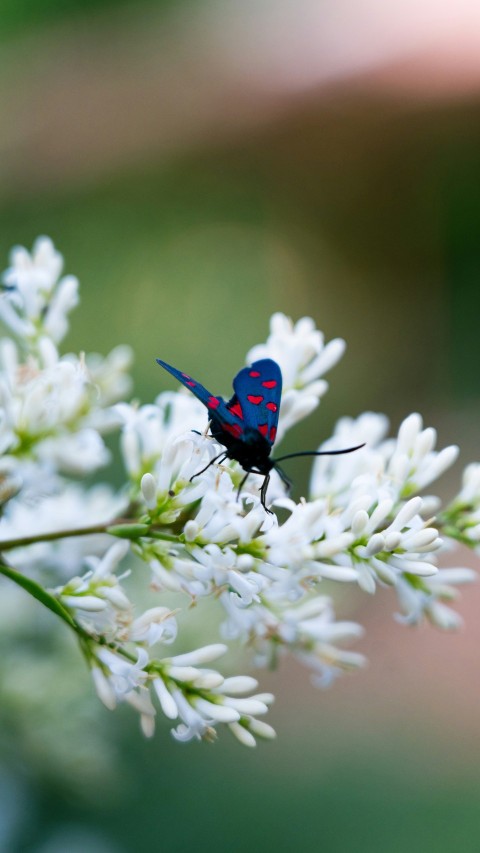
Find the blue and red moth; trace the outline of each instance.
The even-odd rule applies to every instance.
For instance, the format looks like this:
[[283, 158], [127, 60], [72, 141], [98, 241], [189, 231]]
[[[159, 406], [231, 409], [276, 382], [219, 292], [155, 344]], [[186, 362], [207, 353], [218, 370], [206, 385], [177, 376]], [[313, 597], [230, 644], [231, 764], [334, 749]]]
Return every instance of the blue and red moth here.
[[250, 473], [263, 474], [264, 479], [260, 492], [262, 506], [270, 513], [266, 505], [266, 494], [272, 469], [276, 470], [288, 489], [291, 483], [277, 463], [298, 456], [336, 455], [355, 451], [364, 445], [333, 451], [306, 451], [290, 454], [274, 459], [270, 455], [276, 436], [282, 388], [282, 374], [279, 366], [273, 359], [262, 359], [239, 371], [233, 381], [234, 394], [227, 403], [222, 397], [212, 394], [188, 374], [180, 371], [160, 359], [155, 360], [195, 395], [207, 407], [212, 437], [226, 448], [190, 479], [202, 473], [215, 462], [223, 461], [227, 458], [238, 461], [246, 473], [238, 489], [239, 494]]

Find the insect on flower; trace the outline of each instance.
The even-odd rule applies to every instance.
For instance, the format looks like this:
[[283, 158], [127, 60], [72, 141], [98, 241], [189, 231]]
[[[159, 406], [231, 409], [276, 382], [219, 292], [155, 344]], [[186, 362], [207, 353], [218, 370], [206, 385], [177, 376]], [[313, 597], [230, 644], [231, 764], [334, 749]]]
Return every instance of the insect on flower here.
[[212, 437], [226, 448], [190, 479], [202, 473], [215, 462], [223, 461], [227, 458], [238, 461], [246, 473], [238, 489], [239, 494], [250, 473], [263, 474], [264, 479], [260, 492], [262, 507], [270, 513], [266, 505], [266, 494], [272, 469], [276, 470], [288, 489], [291, 485], [290, 481], [277, 463], [298, 456], [334, 455], [352, 452], [364, 446], [363, 444], [346, 449], [330, 451], [306, 451], [290, 454], [274, 459], [270, 455], [276, 436], [282, 388], [282, 374], [279, 366], [273, 359], [262, 359], [239, 371], [233, 381], [234, 394], [228, 402], [210, 392], [188, 374], [178, 370], [160, 359], [155, 360], [168, 371], [195, 395], [207, 407]]

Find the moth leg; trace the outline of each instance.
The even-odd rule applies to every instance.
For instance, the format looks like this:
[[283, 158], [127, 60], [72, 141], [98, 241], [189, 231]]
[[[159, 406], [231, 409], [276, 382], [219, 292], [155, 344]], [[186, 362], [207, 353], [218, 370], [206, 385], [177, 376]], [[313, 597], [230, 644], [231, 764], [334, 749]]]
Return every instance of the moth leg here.
[[209, 437], [210, 438], [212, 437], [207, 435], [211, 425], [211, 421], [208, 421], [207, 425], [204, 431], [200, 432], [199, 430], [193, 429], [191, 431], [196, 434], [204, 437], [205, 438]]
[[266, 503], [266, 494], [268, 486], [270, 479], [270, 475], [271, 474], [267, 473], [264, 478], [260, 493], [261, 501], [262, 505], [267, 513], [272, 514], [274, 512], [267, 508]]
[[288, 491], [290, 491], [292, 484], [292, 482], [278, 465], [275, 465], [274, 467], [281, 479], [287, 490]]
[[237, 493], [237, 500], [239, 500], [240, 494], [241, 491], [251, 472], [249, 470], [242, 479], [238, 488]]
[[206, 471], [210, 466], [216, 462], [221, 458], [222, 463], [226, 459], [228, 454], [223, 451], [211, 460], [209, 462], [204, 468], [192, 475], [189, 481], [190, 483], [195, 478]]

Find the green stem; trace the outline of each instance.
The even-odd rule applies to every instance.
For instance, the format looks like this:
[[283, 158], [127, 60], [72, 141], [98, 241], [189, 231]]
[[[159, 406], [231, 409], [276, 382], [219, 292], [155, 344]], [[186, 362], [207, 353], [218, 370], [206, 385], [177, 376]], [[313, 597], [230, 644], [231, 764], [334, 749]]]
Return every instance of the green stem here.
[[20, 538], [0, 541], [0, 550], [5, 551], [42, 542], [54, 541], [66, 538], [77, 537], [98, 534], [109, 534], [118, 538], [137, 539], [143, 536], [175, 542], [179, 542], [179, 536], [167, 533], [146, 524], [119, 519], [105, 524], [99, 524], [81, 528], [68, 529], [60, 531], [48, 532]]
[[162, 540], [174, 542], [179, 543], [177, 542], [182, 541], [178, 535], [172, 534], [168, 534], [154, 528], [150, 528], [148, 532], [147, 536], [152, 538]]
[[57, 616], [58, 616], [75, 632], [87, 659], [92, 656], [89, 651], [89, 644], [93, 641], [116, 652], [131, 662], [135, 663], [137, 659], [134, 654], [112, 642], [106, 640], [102, 637], [94, 638], [80, 626], [63, 605], [59, 601], [36, 582], [4, 563], [0, 563], [0, 573], [11, 580], [27, 592]]
[[77, 633], [79, 632], [79, 627], [73, 618], [58, 600], [36, 582], [6, 565], [0, 563], [0, 573], [11, 580], [26, 591], [33, 597], [58, 616], [73, 630]]
[[13, 548], [23, 548], [29, 545], [34, 545], [38, 542], [54, 542], [58, 539], [66, 539], [76, 536], [91, 536], [97, 533], [105, 533], [124, 539], [137, 539], [141, 536], [150, 536], [155, 539], [165, 539], [170, 542], [178, 542], [178, 536], [169, 533], [165, 533], [146, 524], [140, 524], [136, 521], [130, 521], [122, 518], [118, 518], [105, 524], [93, 524], [89, 527], [75, 527], [69, 530], [56, 530], [50, 533], [38, 533], [34, 536], [22, 536], [18, 539], [7, 539], [0, 543], [0, 550], [9, 552]]
[[0, 542], [1, 551], [9, 550], [15, 548], [22, 547], [42, 542], [54, 541], [58, 539], [95, 534], [108, 532], [109, 524], [100, 524], [82, 528], [72, 529], [34, 535]]

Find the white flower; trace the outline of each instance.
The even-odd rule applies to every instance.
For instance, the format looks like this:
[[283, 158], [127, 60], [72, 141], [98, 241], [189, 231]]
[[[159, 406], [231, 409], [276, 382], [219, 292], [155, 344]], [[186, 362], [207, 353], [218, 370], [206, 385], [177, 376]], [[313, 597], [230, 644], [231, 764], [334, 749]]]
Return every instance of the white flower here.
[[221, 625], [221, 635], [228, 640], [240, 639], [245, 642], [250, 641], [259, 637], [262, 639], [266, 636], [273, 636], [278, 626], [278, 619], [268, 607], [255, 603], [248, 607], [240, 607], [238, 602], [234, 596], [225, 592], [219, 597], [228, 619]]
[[353, 506], [345, 510], [344, 519], [347, 523], [351, 522], [352, 530], [357, 538], [351, 550], [353, 559], [359, 568], [359, 584], [366, 592], [374, 593], [376, 580], [394, 586], [400, 573], [405, 573], [425, 577], [436, 574], [435, 555], [442, 545], [437, 529], [426, 524], [422, 517], [423, 500], [418, 496], [394, 508], [393, 501], [386, 499], [377, 504], [369, 495], [364, 504], [370, 509], [359, 508], [360, 501], [356, 501]]
[[247, 746], [252, 747], [256, 746], [255, 736], [265, 740], [271, 740], [276, 738], [276, 733], [273, 727], [261, 720], [250, 718], [249, 720], [241, 723], [233, 723], [229, 725], [230, 730], [241, 743]]
[[29, 313], [33, 313], [42, 293], [47, 293], [51, 292], [57, 281], [63, 267], [63, 257], [55, 248], [51, 240], [47, 237], [39, 237], [35, 242], [31, 256], [24, 247], [17, 246], [12, 249], [10, 260], [12, 265], [3, 273], [3, 281], [7, 286], [17, 288], [27, 306]]
[[143, 649], [137, 649], [137, 661], [133, 662], [105, 648], [97, 649], [98, 664], [93, 664], [91, 671], [97, 693], [104, 705], [113, 711], [117, 704], [124, 701], [131, 705], [140, 715], [141, 728], [146, 737], [150, 737], [154, 734], [156, 710], [152, 702], [149, 689], [144, 685], [149, 676], [145, 668], [148, 663], [148, 653]]
[[[218, 466], [212, 466], [199, 476], [195, 476], [220, 452], [217, 443], [192, 430], [185, 431], [185, 424], [198, 423], [199, 409], [190, 421], [188, 412], [192, 408], [185, 405], [185, 395], [177, 394], [182, 401], [180, 408], [175, 401], [170, 408], [163, 394], [162, 406], [144, 406], [137, 408], [123, 404], [114, 407], [124, 423], [121, 438], [121, 449], [126, 469], [132, 480], [143, 483], [141, 494], [149, 509], [155, 509], [159, 497], [163, 510], [158, 520], [167, 523], [177, 517], [185, 505], [197, 502], [210, 493], [225, 490], [233, 492], [233, 486], [229, 476], [221, 478], [221, 471]], [[179, 409], [186, 413], [180, 431], [175, 433], [171, 423], [172, 411], [178, 414]], [[165, 495], [175, 499], [164, 505]], [[142, 491], [147, 483], [147, 492]]]
[[320, 450], [331, 450], [364, 442], [366, 446], [359, 451], [341, 456], [316, 458], [312, 471], [311, 492], [314, 497], [327, 496], [338, 505], [342, 505], [363, 494], [370, 494], [378, 500], [389, 498], [395, 502], [409, 497], [429, 485], [454, 463], [459, 449], [453, 445], [438, 452], [434, 450], [437, 434], [432, 428], [422, 429], [422, 418], [417, 414], [411, 415], [402, 422], [396, 440], [383, 440], [388, 423], [384, 416], [367, 413], [356, 420], [346, 419], [339, 421], [333, 437], [321, 445]]
[[344, 340], [336, 339], [328, 344], [324, 344], [324, 336], [315, 326], [314, 321], [309, 317], [304, 317], [293, 324], [291, 320], [283, 314], [277, 313], [272, 316], [270, 323], [270, 334], [266, 343], [255, 346], [248, 353], [246, 360], [250, 363], [256, 359], [271, 358], [280, 365], [285, 389], [302, 388], [315, 381], [335, 365], [343, 354], [345, 347]]
[[267, 588], [268, 584], [267, 580], [260, 574], [256, 572], [247, 572], [243, 573], [233, 569], [227, 573], [227, 582], [233, 590], [232, 596], [235, 601], [238, 601], [239, 606], [248, 606], [254, 602], [259, 602], [261, 593]]
[[183, 722], [178, 725], [177, 728], [172, 730], [172, 734], [175, 739], [182, 742], [187, 742], [193, 739], [207, 739], [212, 740], [215, 735], [214, 720], [201, 713], [191, 705], [180, 690], [174, 689], [171, 694], [177, 708], [178, 714]]
[[92, 390], [89, 378], [83, 362], [69, 357], [65, 357], [52, 366], [31, 376], [31, 378], [16, 388], [17, 394], [13, 399], [15, 431], [30, 437], [43, 436], [58, 430], [60, 426], [72, 424], [76, 420], [80, 421], [87, 405], [89, 409]]
[[178, 496], [179, 504], [188, 504], [203, 498], [210, 490], [219, 474], [218, 469], [212, 466], [205, 471], [205, 476], [196, 476], [217, 454], [217, 444], [191, 431], [167, 440], [161, 458], [154, 469], [159, 491], [164, 492], [171, 490], [177, 491], [177, 483], [183, 487]]
[[462, 487], [456, 499], [459, 504], [472, 505], [476, 507], [480, 506], [480, 463], [471, 463], [465, 467], [462, 477]]
[[104, 403], [99, 397], [97, 388], [92, 382], [83, 357], [65, 356], [60, 358], [53, 344], [45, 338], [38, 341], [38, 357], [22, 364], [17, 347], [10, 341], [0, 341], [0, 451], [11, 454], [17, 461], [18, 474], [22, 477], [26, 467], [40, 461], [42, 467], [41, 476], [57, 471], [78, 475], [92, 473], [109, 461], [110, 456], [99, 433], [112, 425], [112, 411], [101, 407]]
[[464, 620], [452, 609], [443, 602], [455, 600], [459, 595], [453, 584], [463, 584], [473, 582], [478, 578], [473, 570], [466, 568], [439, 569], [434, 577], [422, 578], [421, 582], [414, 585], [407, 578], [399, 579], [396, 588], [401, 614], [397, 616], [398, 621], [411, 625], [419, 624], [426, 618], [434, 625], [443, 630], [456, 630], [462, 626]]
[[52, 297], [44, 318], [43, 327], [44, 333], [57, 343], [63, 339], [67, 332], [69, 327], [67, 317], [70, 312], [78, 303], [78, 281], [75, 276], [70, 275], [63, 278], [58, 284]]
[[115, 692], [103, 670], [104, 669], [97, 665], [91, 667], [91, 672], [96, 692], [103, 704], [110, 710], [114, 710], [117, 704], [117, 700]]
[[172, 665], [189, 666], [198, 666], [199, 664], [208, 663], [225, 654], [228, 650], [226, 644], [216, 643], [201, 647], [191, 652], [180, 654], [164, 660]]
[[279, 635], [285, 642], [294, 643], [307, 637], [318, 642], [331, 644], [336, 642], [349, 641], [363, 636], [364, 630], [359, 624], [352, 622], [336, 622], [330, 597], [318, 596], [292, 608], [287, 608], [282, 615], [282, 620], [278, 630]]
[[320, 644], [314, 652], [298, 652], [297, 659], [308, 668], [312, 670], [311, 681], [314, 686], [322, 688], [330, 687], [337, 678], [344, 673], [357, 670], [365, 667], [367, 662], [364, 655], [325, 644]]
[[159, 677], [154, 678], [152, 683], [163, 712], [168, 719], [176, 719], [178, 716], [178, 707], [172, 695], [167, 688], [162, 678], [158, 676]]
[[[212, 739], [216, 734], [216, 725], [223, 723], [231, 724], [236, 723], [241, 724], [242, 729], [254, 728], [256, 723], [255, 716], [265, 714], [274, 697], [270, 694], [260, 694], [249, 696], [240, 695], [249, 692], [257, 686], [256, 680], [246, 676], [238, 676], [226, 679], [214, 670], [198, 668], [198, 664], [207, 663], [225, 653], [227, 647], [218, 643], [169, 659], [163, 659], [161, 663], [164, 674], [153, 679], [153, 686], [161, 707], [167, 718], [182, 720], [171, 733], [177, 740], [186, 741], [193, 739]], [[257, 724], [257, 736], [274, 737], [273, 729], [265, 724], [265, 728]], [[239, 733], [234, 728], [233, 732], [238, 738]]]
[[140, 713], [140, 723], [143, 734], [147, 737], [152, 737], [155, 731], [155, 721], [156, 711], [151, 699], [150, 692], [147, 687], [140, 685], [136, 691], [133, 690], [126, 694], [125, 701]]
[[41, 462], [51, 466], [61, 472], [79, 476], [92, 473], [104, 466], [110, 461], [111, 456], [98, 432], [92, 429], [81, 429], [77, 432], [69, 435], [60, 435], [46, 439], [39, 444], [37, 451], [38, 458]]
[[471, 463], [465, 468], [462, 478], [462, 488], [457, 496], [445, 510], [444, 519], [446, 529], [454, 538], [458, 538], [475, 549], [478, 554], [480, 538], [480, 463]]
[[126, 698], [131, 691], [135, 690], [144, 684], [148, 676], [145, 667], [149, 659], [148, 654], [145, 649], [139, 648], [137, 650], [138, 654], [136, 662], [132, 662], [106, 648], [99, 648], [97, 652], [97, 656], [99, 660], [103, 665], [108, 682], [113, 691], [117, 702]]
[[153, 509], [156, 505], [156, 483], [155, 479], [152, 474], [148, 473], [143, 475], [141, 482], [141, 490], [146, 504], [149, 509]]
[[334, 559], [338, 555], [344, 557], [344, 553], [354, 538], [352, 534], [331, 526], [326, 501], [303, 502], [297, 505], [288, 499], [276, 503], [290, 510], [290, 516], [280, 525], [272, 527], [258, 540], [265, 544], [268, 562], [278, 566], [289, 567], [290, 571], [300, 572], [311, 577], [323, 577], [340, 581], [352, 581], [357, 579], [358, 575], [357, 569], [351, 562], [347, 565]]
[[120, 583], [120, 579], [114, 574], [119, 564], [130, 548], [130, 542], [123, 540], [119, 540], [112, 545], [101, 558], [94, 555], [85, 558], [85, 562], [91, 569], [81, 577], [75, 576], [62, 586], [56, 588], [53, 592], [65, 606], [78, 612], [81, 617], [82, 612], [102, 614], [102, 624], [92, 626], [92, 633], [100, 629], [105, 630], [106, 625], [110, 620], [114, 626], [117, 621], [120, 613], [122, 617], [119, 622], [123, 623], [123, 613], [131, 611], [131, 603]]
[[62, 339], [68, 330], [67, 316], [78, 303], [78, 280], [73, 276], [67, 276], [59, 280], [63, 265], [63, 258], [56, 250], [51, 240], [47, 237], [41, 237], [36, 240], [31, 255], [23, 246], [12, 249], [10, 266], [3, 275], [3, 281], [7, 288], [0, 300], [0, 316], [16, 335], [31, 341], [38, 340], [43, 336], [50, 337], [56, 344]]
[[301, 567], [306, 561], [313, 558], [312, 542], [321, 537], [325, 531], [325, 522], [327, 515], [325, 501], [317, 501], [309, 503], [301, 503], [297, 505], [292, 500], [283, 500], [280, 505], [291, 511], [289, 517], [281, 524], [273, 526], [263, 535], [262, 540], [268, 550], [268, 561], [276, 565], [287, 565], [293, 568]]
[[312, 670], [311, 681], [316, 686], [327, 686], [342, 673], [364, 667], [366, 663], [364, 655], [341, 648], [342, 644], [362, 637], [364, 632], [359, 624], [347, 621], [336, 622], [331, 599], [324, 596], [316, 596], [294, 607], [287, 607], [281, 615], [276, 630], [277, 640], [284, 644], [284, 651], [291, 651], [300, 662]]
[[178, 628], [176, 620], [172, 612], [168, 607], [158, 606], [147, 610], [141, 616], [136, 618], [130, 627], [129, 634], [130, 639], [138, 643], [144, 642], [149, 646], [162, 642], [168, 644], [174, 642], [177, 636]]
[[434, 450], [436, 439], [436, 431], [432, 428], [423, 429], [422, 419], [420, 415], [415, 413], [404, 420], [400, 427], [394, 453], [389, 460], [387, 472], [393, 479], [397, 479], [401, 486], [401, 490], [404, 495], [421, 490], [434, 481], [451, 466], [458, 456], [459, 449], [454, 444], [438, 452]]
[[335, 456], [322, 456], [314, 459], [312, 468], [310, 492], [312, 498], [326, 497], [337, 505], [341, 506], [352, 501], [357, 490], [362, 494], [367, 493], [372, 483], [378, 493], [383, 485], [382, 480], [384, 469], [384, 455], [380, 450], [388, 429], [388, 420], [385, 416], [367, 412], [355, 419], [343, 417], [337, 423], [332, 437], [323, 443], [319, 449], [323, 451], [335, 450], [360, 444], [366, 445], [361, 450], [347, 454]]
[[[237, 496], [237, 491], [234, 486], [229, 472], [225, 469], [221, 470], [214, 470], [213, 465], [206, 474], [203, 484], [205, 491], [202, 502], [194, 519], [195, 527], [195, 537], [214, 543], [222, 543], [241, 538], [242, 526], [245, 526], [245, 518], [242, 505]], [[248, 514], [249, 521], [253, 521], [257, 530], [264, 518], [264, 511], [262, 511], [261, 516]], [[191, 498], [191, 494], [187, 492], [187, 497]], [[193, 528], [191, 527], [191, 535], [193, 534]]]
[[272, 316], [270, 325], [271, 333], [266, 343], [253, 347], [249, 352], [247, 358], [248, 363], [260, 358], [272, 358], [280, 365], [283, 381], [283, 393], [277, 435], [277, 442], [281, 439], [286, 430], [313, 411], [328, 388], [327, 382], [319, 378], [334, 366], [343, 354], [345, 347], [344, 341], [336, 338], [325, 345], [322, 333], [316, 329], [313, 320], [305, 316], [294, 325], [291, 320], [281, 313], [277, 313]]
[[[192, 429], [203, 430], [207, 423], [205, 407], [191, 394], [165, 392], [158, 397], [155, 404], [137, 407], [124, 403], [118, 404], [115, 408], [123, 425], [121, 448], [126, 469], [130, 476], [137, 477], [147, 471], [154, 473], [167, 444], [174, 442], [184, 433], [187, 423]], [[191, 436], [192, 444], [196, 434], [192, 432]]]
[[131, 348], [125, 345], [121, 345], [114, 348], [108, 355], [104, 357], [96, 353], [86, 354], [86, 365], [92, 382], [98, 390], [102, 406], [110, 406], [114, 403], [125, 398], [130, 392], [132, 385], [132, 380], [128, 373], [133, 361], [133, 353]]

